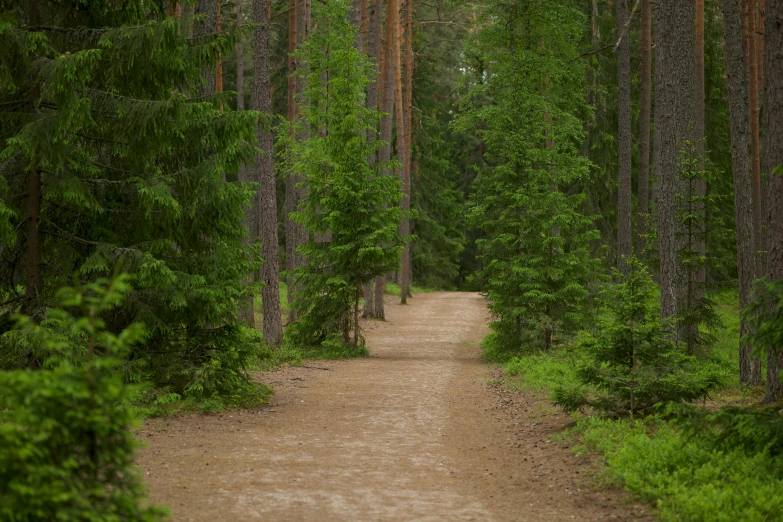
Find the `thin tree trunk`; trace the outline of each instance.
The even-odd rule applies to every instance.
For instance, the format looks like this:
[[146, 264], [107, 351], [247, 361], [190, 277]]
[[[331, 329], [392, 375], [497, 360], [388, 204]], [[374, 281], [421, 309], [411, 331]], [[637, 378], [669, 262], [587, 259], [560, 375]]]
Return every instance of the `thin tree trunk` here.
[[[696, 41], [695, 50], [695, 84], [696, 94], [695, 105], [694, 138], [699, 168], [703, 170], [705, 166], [705, 105], [706, 101], [705, 92], [704, 67], [704, 15], [704, 0], [695, 0], [695, 37]], [[700, 222], [696, 224], [696, 251], [702, 257], [706, 255], [706, 225], [704, 221], [706, 216], [703, 199], [696, 202], [696, 210], [701, 218]], [[706, 279], [706, 267], [702, 266], [697, 269], [696, 278], [695, 296], [698, 300], [704, 296]], [[704, 198], [707, 193], [707, 184], [705, 179], [697, 179], [694, 183], [697, 198]]]
[[[632, 242], [632, 182], [631, 117], [631, 103], [630, 54], [630, 38], [623, 36], [617, 49], [618, 112], [618, 216], [617, 220], [618, 236], [617, 268], [623, 274], [627, 273], [627, 264], [631, 257], [633, 249]], [[617, 0], [616, 9], [617, 35], [622, 37], [628, 18], [627, 0]]]
[[641, 9], [641, 91], [639, 125], [639, 166], [637, 196], [638, 209], [637, 216], [637, 255], [641, 259], [644, 255], [647, 243], [648, 221], [650, 212], [649, 203], [649, 179], [650, 157], [652, 78], [652, 0], [642, 0]]
[[[236, 60], [237, 78], [236, 82], [237, 102], [237, 111], [244, 111], [244, 41], [240, 38], [237, 43], [236, 50]], [[242, 0], [237, 0], [236, 7], [236, 24], [238, 28], [243, 25], [242, 8]]]
[[[403, 187], [403, 195], [400, 203], [403, 209], [409, 208], [409, 201], [407, 193], [408, 187], [406, 183], [406, 161], [407, 155], [405, 145], [407, 141], [403, 98], [402, 53], [402, 42], [403, 32], [400, 13], [401, 6], [399, 0], [396, 0], [394, 12], [394, 41], [393, 58], [395, 80], [394, 87], [396, 126], [396, 144], [398, 161], [400, 165], [398, 175]], [[403, 249], [400, 272], [401, 303], [406, 305], [409, 286], [408, 275], [406, 268], [406, 253], [410, 253], [406, 244]], [[406, 228], [410, 225], [407, 219], [403, 219], [400, 224], [400, 235], [404, 237], [409, 234]]]
[[[41, 177], [37, 166], [34, 161], [32, 166], [25, 174], [26, 191], [25, 234], [26, 241], [25, 254], [25, 294], [26, 302], [24, 308], [25, 313], [39, 319], [39, 300], [43, 287], [41, 267], [41, 246], [39, 226], [40, 221], [41, 191]], [[28, 0], [28, 25], [37, 27], [41, 22], [38, 0]], [[38, 77], [33, 77], [28, 95], [29, 102], [34, 111], [37, 110], [40, 93], [39, 81]]]
[[683, 269], [677, 258], [682, 245], [681, 225], [677, 217], [676, 194], [682, 194], [682, 183], [678, 178], [678, 160], [680, 151], [692, 137], [691, 133], [694, 117], [695, 93], [694, 89], [695, 11], [693, 2], [678, 0], [661, 0], [656, 35], [655, 121], [656, 141], [654, 158], [655, 172], [659, 178], [658, 189], [658, 237], [661, 296], [661, 318], [676, 318], [684, 305], [686, 287]]
[[[763, 133], [764, 169], [768, 177], [767, 203], [768, 245], [767, 274], [770, 282], [783, 280], [783, 202], [783, 176], [779, 170], [783, 162], [783, 0], [768, 0], [766, 6], [765, 24], [764, 89]], [[772, 403], [783, 398], [783, 384], [780, 379], [780, 373], [783, 368], [783, 346], [769, 351], [767, 362], [767, 380], [765, 402]]]
[[[382, 0], [378, 0], [370, 5], [368, 28], [365, 48], [369, 56], [374, 76], [368, 86], [367, 105], [371, 110], [378, 110], [378, 104], [380, 80], [380, 36], [382, 24]], [[376, 300], [374, 295], [373, 280], [363, 286], [364, 302], [363, 317], [376, 317], [375, 304]], [[371, 168], [376, 164], [377, 157], [374, 151], [368, 160]], [[373, 143], [376, 138], [375, 132], [370, 132], [368, 140]]]
[[[268, 346], [277, 347], [282, 345], [283, 335], [279, 288], [278, 235], [276, 189], [274, 167], [273, 136], [268, 129], [260, 127], [257, 131], [258, 146], [260, 150], [256, 157], [257, 167], [257, 175], [256, 179], [259, 184], [257, 226], [259, 230], [263, 263], [260, 269], [260, 279], [263, 285], [262, 289], [263, 335], [264, 341]], [[273, 112], [271, 92], [270, 39], [270, 3], [266, 0], [254, 0], [253, 11], [253, 22], [258, 24], [253, 33], [253, 67], [254, 71], [251, 95], [251, 104], [252, 108], [271, 117]]]
[[[729, 107], [731, 126], [732, 163], [735, 212], [739, 303], [741, 308], [745, 308], [751, 301], [752, 283], [757, 277], [755, 257], [753, 208], [751, 178], [750, 151], [750, 137], [748, 103], [748, 86], [744, 71], [744, 59], [741, 38], [739, 5], [736, 0], [724, 0], [723, 10], [726, 65]], [[750, 347], [740, 341], [740, 381], [752, 385], [760, 385], [760, 359], [750, 357]], [[749, 332], [749, 326], [743, 319], [740, 324], [740, 339]]]
[[752, 180], [754, 207], [754, 222], [755, 244], [757, 249], [763, 248], [762, 233], [762, 208], [761, 181], [759, 121], [758, 68], [756, 17], [756, 11], [755, 0], [742, 0], [746, 3], [747, 15], [747, 35], [748, 41], [747, 48], [749, 91], [751, 154]]
[[758, 82], [759, 87], [763, 90], [764, 86], [764, 42], [765, 20], [765, 0], [758, 0], [758, 21], [756, 25], [757, 33], [757, 60]]
[[[383, 164], [387, 164], [391, 158], [391, 146], [394, 105], [394, 88], [395, 84], [392, 51], [394, 46], [395, 34], [394, 28], [395, 22], [394, 12], [396, 0], [388, 0], [387, 5], [385, 42], [384, 48], [383, 81], [381, 88], [381, 111], [383, 115], [380, 122], [380, 139], [385, 143], [379, 152], [379, 161]], [[375, 310], [376, 318], [383, 319], [385, 314], [383, 300], [385, 289], [386, 276], [377, 276], [375, 283]], [[392, 175], [389, 171], [384, 175]]]
[[[412, 134], [413, 110], [412, 106], [413, 86], [413, 70], [414, 66], [413, 55], [413, 0], [408, 0], [407, 19], [406, 54], [406, 107], [405, 111], [406, 119], [406, 143], [405, 147], [406, 153], [404, 190], [407, 197], [405, 208], [409, 209], [410, 205], [412, 187], [411, 183], [412, 153], [411, 145], [412, 141]], [[412, 297], [411, 287], [412, 277], [412, 265], [410, 245], [406, 243], [403, 255], [403, 269], [407, 283], [406, 290], [408, 297]], [[411, 225], [409, 219], [405, 218], [404, 229], [405, 235], [409, 237]]]
[[[215, 93], [223, 93], [223, 62], [221, 57], [217, 62], [215, 74]], [[221, 4], [221, 0], [216, 0], [215, 13], [216, 13], [215, 24], [215, 33], [220, 36], [222, 29]], [[223, 110], [222, 103], [221, 104], [221, 111]]]
[[[259, 236], [259, 196], [257, 192], [251, 200], [250, 208], [246, 212], [246, 226], [248, 230], [248, 237], [244, 243], [248, 245], [253, 243]], [[237, 83], [237, 111], [244, 111], [244, 97], [243, 93], [244, 75], [244, 54], [243, 43], [241, 39], [237, 42], [236, 49]], [[255, 300], [254, 295], [250, 294], [240, 309], [240, 319], [249, 327], [255, 329]], [[258, 177], [254, 168], [249, 165], [242, 165], [239, 174], [240, 181], [251, 182], [258, 182]], [[242, 25], [242, 0], [237, 0], [236, 11], [236, 22], [238, 27]], [[251, 272], [248, 276], [248, 283], [252, 283], [256, 279]]]
[[[286, 235], [286, 266], [288, 289], [289, 315], [288, 323], [296, 322], [297, 316], [297, 287], [295, 275], [295, 270], [302, 264], [300, 255], [297, 251], [304, 237], [303, 227], [291, 219], [291, 214], [297, 210], [302, 197], [302, 189], [298, 186], [302, 181], [301, 176], [294, 172], [289, 172], [286, 181], [285, 193]], [[306, 29], [306, 9], [303, 1], [297, 4], [297, 0], [289, 0], [289, 19], [288, 106], [288, 117], [293, 126], [297, 119], [297, 105], [300, 101], [299, 96], [303, 88], [303, 79], [299, 78], [297, 72], [298, 63], [293, 54], [302, 40]]]
[[[198, 0], [196, 8], [195, 14], [204, 16], [200, 21], [194, 22], [193, 33], [194, 38], [217, 33], [217, 20], [218, 0]], [[198, 93], [200, 97], [205, 97], [213, 95], [216, 91], [216, 81], [217, 75], [207, 66], [202, 66], [203, 83], [199, 86]]]

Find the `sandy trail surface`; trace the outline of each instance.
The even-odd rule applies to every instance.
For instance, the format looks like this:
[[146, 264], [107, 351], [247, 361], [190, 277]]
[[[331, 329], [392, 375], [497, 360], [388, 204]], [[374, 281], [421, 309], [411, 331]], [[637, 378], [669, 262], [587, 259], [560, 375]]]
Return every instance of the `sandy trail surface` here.
[[153, 501], [171, 506], [175, 521], [461, 521], [651, 520], [644, 506], [630, 502], [618, 491], [597, 489], [589, 475], [590, 463], [573, 455], [555, 436], [571, 421], [540, 399], [508, 390], [498, 382], [492, 368], [479, 359], [478, 341], [487, 333], [487, 303], [477, 294], [442, 292], [416, 295], [407, 306], [387, 304], [387, 322], [367, 322], [366, 335], [371, 356], [353, 361], [316, 361], [263, 374], [260, 378], [273, 385], [278, 393], [266, 408], [234, 411], [220, 415], [196, 415], [149, 420], [138, 435], [149, 443], [138, 457]]

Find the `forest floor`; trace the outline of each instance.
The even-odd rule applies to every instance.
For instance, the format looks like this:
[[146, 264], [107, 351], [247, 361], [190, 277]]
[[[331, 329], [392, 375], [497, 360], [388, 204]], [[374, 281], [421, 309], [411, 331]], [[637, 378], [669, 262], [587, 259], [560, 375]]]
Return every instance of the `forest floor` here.
[[416, 295], [407, 306], [387, 303], [387, 322], [368, 321], [365, 325], [370, 357], [339, 361], [313, 361], [260, 374], [258, 378], [274, 386], [276, 393], [269, 405], [255, 410], [233, 410], [224, 414], [179, 416], [148, 420], [138, 434], [148, 444], [138, 458], [153, 502], [170, 505], [174, 521], [466, 521], [651, 520], [648, 506], [630, 501], [623, 492], [599, 485], [591, 459], [574, 455], [558, 435], [572, 423], [571, 418], [555, 411], [545, 400], [506, 388], [497, 369], [481, 360], [478, 344], [487, 331], [487, 304], [478, 294], [442, 292]]

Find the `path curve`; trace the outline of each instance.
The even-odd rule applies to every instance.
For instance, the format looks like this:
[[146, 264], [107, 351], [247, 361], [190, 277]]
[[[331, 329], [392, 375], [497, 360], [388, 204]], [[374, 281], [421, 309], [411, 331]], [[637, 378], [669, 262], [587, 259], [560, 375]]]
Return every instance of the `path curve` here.
[[549, 436], [569, 422], [566, 416], [542, 413], [541, 401], [504, 390], [490, 381], [490, 368], [479, 360], [478, 342], [487, 332], [487, 302], [477, 294], [441, 292], [417, 295], [408, 306], [387, 304], [387, 322], [367, 322], [366, 338], [372, 355], [359, 360], [318, 362], [264, 374], [263, 379], [274, 385], [278, 393], [268, 407], [209, 416], [196, 415], [149, 421], [139, 436], [149, 442], [139, 458], [153, 501], [171, 505], [175, 521], [474, 521], [633, 520], [647, 519], [642, 507], [622, 501], [618, 492], [594, 491], [580, 475], [580, 464], [566, 448], [550, 441]]

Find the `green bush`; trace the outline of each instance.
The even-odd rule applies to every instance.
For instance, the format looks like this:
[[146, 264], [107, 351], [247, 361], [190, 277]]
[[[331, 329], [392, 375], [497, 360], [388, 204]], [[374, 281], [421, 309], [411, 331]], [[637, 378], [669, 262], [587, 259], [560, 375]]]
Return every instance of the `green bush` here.
[[667, 331], [674, 325], [662, 325], [654, 298], [654, 285], [646, 267], [634, 257], [628, 262], [629, 274], [621, 278], [621, 283], [607, 287], [604, 293], [605, 305], [611, 312], [611, 318], [602, 322], [596, 335], [586, 335], [580, 346], [590, 354], [592, 360], [577, 369], [580, 386], [560, 386], [554, 390], [554, 402], [566, 411], [575, 411], [588, 406], [610, 417], [638, 413], [648, 413], [655, 404], [668, 401], [687, 402], [703, 398], [721, 382], [707, 367], [694, 365], [694, 357], [685, 356], [683, 348], [670, 341]]
[[748, 453], [741, 448], [718, 448], [709, 441], [691, 435], [654, 416], [643, 422], [638, 420], [615, 421], [596, 418], [583, 418], [578, 423], [576, 429], [582, 436], [583, 443], [590, 449], [599, 451], [605, 455], [606, 471], [610, 478], [625, 484], [628, 490], [655, 504], [659, 509], [660, 519], [669, 521], [718, 522], [779, 520], [783, 509], [783, 476], [780, 456], [772, 456], [767, 452]]
[[[125, 278], [121, 277], [110, 283], [104, 279], [79, 289], [65, 288], [57, 294], [63, 308], [49, 310], [40, 326], [25, 316], [20, 318], [15, 332], [29, 341], [38, 353], [45, 356], [45, 368], [0, 372], [0, 410], [3, 422], [0, 426], [0, 519], [14, 521], [98, 521], [105, 522], [127, 520], [153, 521], [165, 518], [166, 510], [147, 505], [142, 486], [133, 465], [135, 440], [128, 428], [137, 422], [127, 404], [134, 391], [124, 384], [118, 371], [121, 359], [133, 345], [141, 342], [145, 335], [142, 325], [135, 322], [117, 334], [106, 331], [101, 313], [116, 307], [129, 288]], [[82, 343], [73, 345], [75, 339]]]

